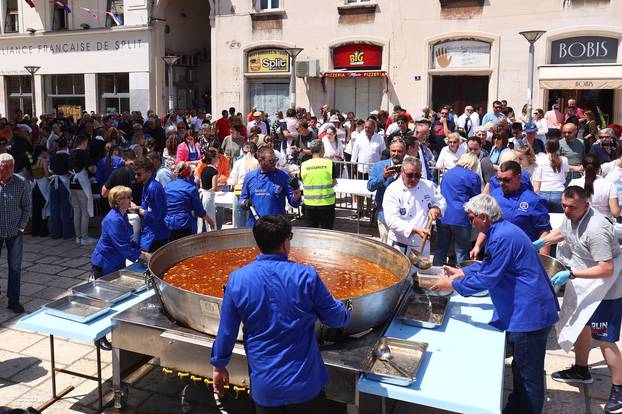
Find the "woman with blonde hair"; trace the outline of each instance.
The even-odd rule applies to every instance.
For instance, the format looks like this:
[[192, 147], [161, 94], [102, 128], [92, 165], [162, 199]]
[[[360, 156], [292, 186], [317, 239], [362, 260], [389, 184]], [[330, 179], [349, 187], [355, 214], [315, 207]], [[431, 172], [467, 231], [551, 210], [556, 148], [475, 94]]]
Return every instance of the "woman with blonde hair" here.
[[440, 170], [448, 170], [454, 167], [459, 159], [465, 152], [464, 146], [461, 145], [463, 139], [456, 131], [447, 135], [446, 139], [447, 146], [443, 147], [439, 155], [436, 163], [436, 167]]
[[523, 145], [514, 150], [516, 156], [516, 160], [520, 165], [522, 171], [528, 173], [531, 178], [533, 175], [537, 166], [536, 159], [536, 155], [532, 147], [528, 145]]
[[434, 256], [433, 265], [438, 266], [443, 265], [446, 261], [452, 239], [454, 241], [456, 264], [468, 259], [471, 241], [471, 224], [463, 206], [467, 201], [481, 192], [481, 179], [477, 172], [479, 165], [479, 158], [473, 153], [469, 152], [460, 157], [453, 168], [445, 173], [441, 182], [441, 192], [447, 203], [447, 208], [442, 218], [437, 220], [437, 250]]

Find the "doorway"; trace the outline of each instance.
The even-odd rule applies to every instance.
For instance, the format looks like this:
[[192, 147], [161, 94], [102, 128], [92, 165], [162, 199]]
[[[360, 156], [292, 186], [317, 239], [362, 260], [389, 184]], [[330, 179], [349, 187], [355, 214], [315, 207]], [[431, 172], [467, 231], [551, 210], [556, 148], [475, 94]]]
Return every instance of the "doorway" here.
[[476, 108], [480, 106], [486, 109], [488, 104], [488, 98], [489, 76], [432, 76], [432, 99], [431, 106], [434, 111], [438, 111], [442, 105], [448, 105], [453, 107], [454, 114], [459, 115], [463, 113], [465, 105], [471, 105]]
[[575, 99], [578, 107], [584, 110], [591, 110], [594, 114], [598, 123], [600, 123], [599, 119], [601, 115], [604, 117], [605, 125], [611, 123], [613, 119], [614, 107], [614, 90], [610, 89], [590, 90], [580, 90], [565, 89], [561, 90], [549, 90], [548, 97], [548, 102], [547, 109], [542, 108], [546, 111], [551, 108], [552, 104], [556, 103], [560, 103], [560, 110], [564, 113], [568, 99]]
[[289, 107], [289, 84], [287, 81], [281, 82], [277, 82], [273, 81], [269, 82], [263, 81], [250, 81], [250, 107], [253, 107], [268, 114], [271, 120], [275, 120], [275, 113], [282, 110], [284, 114]]
[[384, 83], [384, 78], [349, 78], [345, 79], [335, 79], [335, 85], [334, 108], [338, 109], [343, 113], [354, 112], [357, 118], [367, 119], [371, 111], [380, 110], [382, 102]]

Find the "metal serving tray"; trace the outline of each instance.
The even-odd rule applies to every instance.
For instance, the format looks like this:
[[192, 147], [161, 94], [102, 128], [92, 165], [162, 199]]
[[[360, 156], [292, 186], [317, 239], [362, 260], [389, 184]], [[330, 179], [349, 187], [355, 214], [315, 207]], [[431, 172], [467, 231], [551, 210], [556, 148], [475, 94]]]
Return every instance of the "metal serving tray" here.
[[442, 325], [444, 320], [449, 303], [449, 297], [433, 296], [423, 293], [412, 292], [410, 296], [403, 303], [398, 313], [398, 319], [405, 324], [427, 328], [436, 328]]
[[142, 274], [135, 272], [131, 272], [123, 270], [120, 270], [104, 276], [97, 280], [109, 282], [111, 285], [120, 287], [125, 290], [126, 289], [131, 289], [135, 293], [145, 290], [147, 286], [146, 286], [144, 277]]
[[[416, 379], [416, 374], [429, 344], [422, 342], [411, 341], [388, 337], [381, 337], [372, 348], [365, 361], [363, 367], [363, 371], [367, 378], [374, 380], [401, 386], [410, 386]], [[403, 376], [394, 368], [386, 362], [378, 359], [376, 355], [377, 349], [384, 344], [390, 348], [393, 357], [392, 361], [406, 372], [410, 374], [407, 377]]]
[[81, 323], [86, 323], [108, 312], [110, 308], [107, 302], [82, 296], [74, 295], [68, 295], [42, 306], [48, 314]]
[[72, 288], [72, 293], [78, 295], [100, 300], [113, 304], [126, 298], [132, 294], [132, 290], [126, 287], [122, 288], [122, 287], [113, 285], [109, 282], [100, 280], [95, 280]]

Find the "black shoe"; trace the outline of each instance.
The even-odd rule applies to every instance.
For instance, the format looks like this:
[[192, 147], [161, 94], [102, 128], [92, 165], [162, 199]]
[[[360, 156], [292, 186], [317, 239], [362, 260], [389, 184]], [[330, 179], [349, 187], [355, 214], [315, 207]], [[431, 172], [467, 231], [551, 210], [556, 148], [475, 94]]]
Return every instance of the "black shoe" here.
[[11, 303], [6, 307], [11, 310], [15, 313], [18, 314], [25, 313], [25, 308], [18, 302], [14, 303]]
[[594, 382], [593, 378], [589, 372], [589, 368], [585, 367], [579, 367], [575, 365], [572, 365], [571, 368], [564, 370], [555, 372], [551, 375], [552, 379], [558, 382], [569, 383], [577, 383], [590, 384]]
[[622, 386], [618, 386], [612, 385], [610, 396], [608, 401], [605, 406], [605, 413], [622, 413]]
[[104, 335], [99, 341], [99, 347], [104, 350], [108, 351], [112, 350], [112, 344], [108, 341], [106, 337]]

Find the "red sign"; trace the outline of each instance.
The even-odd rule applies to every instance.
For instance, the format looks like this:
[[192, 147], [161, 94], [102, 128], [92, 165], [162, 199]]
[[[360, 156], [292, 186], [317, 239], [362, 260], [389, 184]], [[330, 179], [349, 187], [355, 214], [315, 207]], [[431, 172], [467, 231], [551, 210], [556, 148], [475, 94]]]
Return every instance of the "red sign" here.
[[363, 44], [349, 44], [333, 48], [333, 65], [335, 69], [361, 70], [362, 69], [380, 69], [382, 65], [382, 46]]
[[330, 78], [365, 78], [386, 77], [386, 71], [344, 71], [342, 72], [326, 72], [323, 77]]

